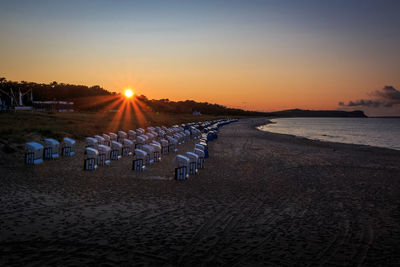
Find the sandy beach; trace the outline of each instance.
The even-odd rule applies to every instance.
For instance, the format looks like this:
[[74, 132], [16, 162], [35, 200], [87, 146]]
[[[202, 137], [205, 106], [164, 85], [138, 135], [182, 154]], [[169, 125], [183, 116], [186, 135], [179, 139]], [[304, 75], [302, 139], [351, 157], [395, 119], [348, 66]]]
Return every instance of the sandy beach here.
[[[79, 142], [76, 157], [55, 159], [33, 167], [24, 166], [22, 150], [12, 154], [1, 153], [0, 170], [0, 265], [11, 266], [224, 266], [400, 266], [400, 151], [356, 145], [319, 142], [296, 137], [259, 131], [255, 127], [264, 123], [268, 119], [244, 119], [220, 128], [219, 139], [209, 143], [210, 158], [205, 161], [205, 170], [183, 182], [173, 180], [172, 153], [140, 174], [131, 170], [132, 158], [125, 158], [92, 172], [83, 171], [83, 143]], [[193, 151], [194, 140], [179, 147], [179, 152]]]

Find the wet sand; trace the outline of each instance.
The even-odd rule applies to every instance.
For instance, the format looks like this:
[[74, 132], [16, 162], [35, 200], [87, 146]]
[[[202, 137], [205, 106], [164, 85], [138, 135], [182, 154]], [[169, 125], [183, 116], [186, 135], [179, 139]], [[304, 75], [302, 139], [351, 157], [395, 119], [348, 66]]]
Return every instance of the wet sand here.
[[[319, 142], [290, 136], [262, 132], [254, 128], [266, 119], [247, 119], [222, 127], [217, 140], [209, 143], [210, 158], [205, 162], [205, 168], [184, 182], [173, 181], [172, 154], [140, 173], [131, 172], [132, 158], [125, 158], [93, 172], [83, 171], [83, 144], [79, 143], [78, 154], [71, 158], [63, 158], [32, 167], [24, 167], [20, 152], [7, 155], [1, 153], [0, 170], [0, 265], [15, 266], [74, 266], [78, 265], [109, 266], [215, 266], [399, 266], [400, 259], [400, 151], [362, 146]], [[192, 150], [194, 145], [193, 141], [179, 147], [180, 152]]]

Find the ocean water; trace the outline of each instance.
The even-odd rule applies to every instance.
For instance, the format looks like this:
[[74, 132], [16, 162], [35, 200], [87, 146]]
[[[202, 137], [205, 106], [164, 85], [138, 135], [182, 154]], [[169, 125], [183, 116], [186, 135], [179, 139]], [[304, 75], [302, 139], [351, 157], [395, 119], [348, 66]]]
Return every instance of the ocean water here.
[[383, 147], [400, 150], [400, 118], [280, 118], [271, 120], [273, 123], [258, 127], [259, 129], [271, 132], [295, 135], [317, 140], [355, 144], [370, 145], [370, 146]]

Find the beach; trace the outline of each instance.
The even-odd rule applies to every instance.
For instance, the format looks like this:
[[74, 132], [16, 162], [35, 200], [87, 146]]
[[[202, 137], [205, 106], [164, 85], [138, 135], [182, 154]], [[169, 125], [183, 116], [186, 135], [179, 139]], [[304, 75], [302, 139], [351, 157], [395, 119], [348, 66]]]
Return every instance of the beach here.
[[[400, 266], [400, 151], [357, 145], [322, 142], [291, 136], [260, 131], [255, 128], [267, 122], [266, 118], [240, 120], [219, 129], [219, 138], [209, 143], [210, 156], [205, 162], [205, 167], [186, 181], [174, 181], [173, 176], [173, 153], [139, 173], [131, 170], [133, 158], [125, 158], [94, 171], [83, 171], [83, 142], [78, 142], [77, 155], [45, 162], [36, 166], [24, 166], [22, 150], [9, 154], [1, 153], [0, 172], [0, 266], [75, 266], [79, 265], [108, 266], [349, 266]], [[179, 146], [179, 153], [193, 150], [195, 140]]]

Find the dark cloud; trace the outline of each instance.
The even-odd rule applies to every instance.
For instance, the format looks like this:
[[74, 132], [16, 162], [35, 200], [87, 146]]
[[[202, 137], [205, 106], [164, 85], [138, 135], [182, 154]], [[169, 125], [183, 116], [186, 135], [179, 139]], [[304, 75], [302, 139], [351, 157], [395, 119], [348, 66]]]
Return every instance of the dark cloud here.
[[343, 102], [338, 102], [339, 106], [356, 107], [371, 107], [375, 108], [382, 107], [392, 107], [398, 105], [400, 105], [400, 91], [395, 88], [392, 86], [386, 86], [382, 89], [374, 92], [371, 94], [377, 98], [378, 99], [364, 99], [353, 101], [349, 101], [347, 105]]
[[375, 91], [375, 95], [385, 100], [389, 101], [393, 101], [399, 103], [400, 103], [400, 91], [391, 86], [386, 86], [380, 91]]
[[368, 100], [360, 99], [362, 100], [352, 101], [348, 101], [350, 102], [346, 105], [351, 107], [358, 106], [375, 107], [379, 107], [383, 104], [382, 103], [381, 101], [372, 100]]

